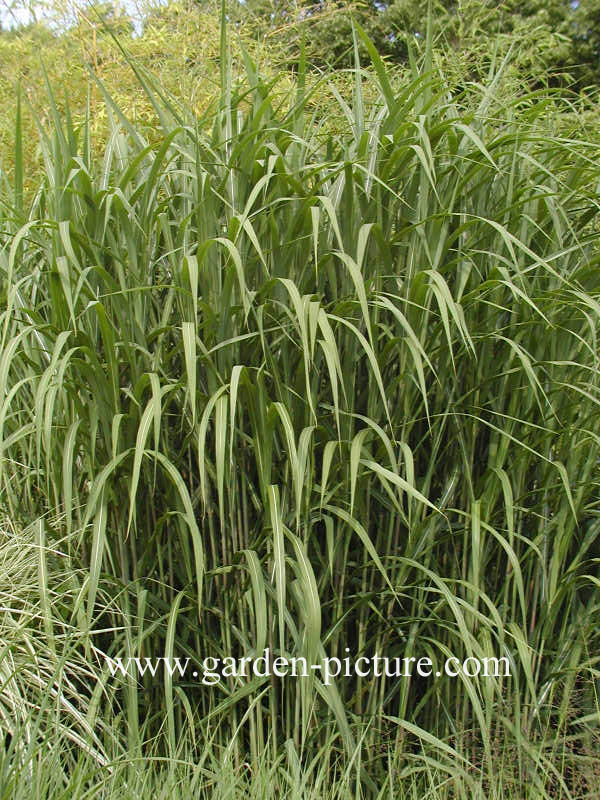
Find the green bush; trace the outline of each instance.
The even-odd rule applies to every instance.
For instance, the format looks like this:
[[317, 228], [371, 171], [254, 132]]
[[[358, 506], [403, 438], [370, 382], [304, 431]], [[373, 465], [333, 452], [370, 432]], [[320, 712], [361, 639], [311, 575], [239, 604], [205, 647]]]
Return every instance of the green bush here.
[[[13, 524], [38, 528], [38, 590], [29, 589], [43, 646], [60, 660], [66, 646], [64, 625], [73, 632], [71, 661], [90, 665], [76, 684], [92, 756], [64, 744], [50, 751], [39, 723], [30, 737], [13, 738], [1, 772], [4, 796], [24, 796], [13, 776], [35, 774], [49, 797], [143, 793], [163, 784], [164, 796], [221, 796], [248, 791], [294, 797], [349, 796], [581, 797], [597, 792], [599, 583], [597, 407], [599, 400], [598, 148], [582, 139], [548, 134], [562, 96], [525, 92], [506, 104], [496, 92], [498, 74], [476, 95], [452, 97], [428, 50], [423, 67], [395, 88], [375, 51], [373, 73], [356, 72], [351, 102], [338, 95], [338, 133], [325, 133], [300, 71], [293, 95], [284, 103], [246, 54], [246, 80], [234, 82], [223, 42], [220, 55], [221, 92], [214, 115], [201, 118], [167, 99], [139, 72], [161, 126], [150, 142], [105, 94], [110, 132], [102, 155], [93, 158], [91, 121], [76, 127], [67, 115], [51, 111], [51, 134], [40, 139], [45, 169], [31, 201], [23, 200], [24, 153], [14, 150], [15, 182], [1, 197], [0, 493]], [[249, 655], [265, 648], [310, 660], [351, 654], [507, 656], [513, 673], [503, 680], [319, 680], [224, 679], [212, 687], [166, 679], [121, 683], [109, 675], [103, 656]], [[57, 588], [55, 573], [69, 573], [69, 591]]]

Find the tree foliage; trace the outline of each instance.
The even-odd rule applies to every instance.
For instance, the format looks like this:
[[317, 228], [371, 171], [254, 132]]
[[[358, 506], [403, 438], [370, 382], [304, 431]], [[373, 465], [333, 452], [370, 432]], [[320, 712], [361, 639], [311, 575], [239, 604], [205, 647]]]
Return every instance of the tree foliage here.
[[305, 42], [309, 59], [316, 66], [351, 67], [354, 59], [352, 23], [357, 21], [373, 41], [380, 55], [396, 63], [407, 63], [410, 47], [417, 48], [426, 36], [428, 15], [431, 9], [432, 34], [439, 46], [450, 58], [458, 56], [471, 62], [474, 77], [480, 77], [494, 54], [503, 54], [512, 48], [522, 69], [541, 81], [574, 85], [581, 87], [597, 83], [600, 75], [600, 0], [580, 0], [575, 4], [568, 0], [508, 0], [504, 3], [485, 0], [394, 0], [386, 3], [379, 0], [318, 0], [300, 4], [277, 0], [249, 0], [242, 7], [236, 1], [237, 15], [249, 21], [256, 36], [277, 39], [293, 58], [301, 42]]

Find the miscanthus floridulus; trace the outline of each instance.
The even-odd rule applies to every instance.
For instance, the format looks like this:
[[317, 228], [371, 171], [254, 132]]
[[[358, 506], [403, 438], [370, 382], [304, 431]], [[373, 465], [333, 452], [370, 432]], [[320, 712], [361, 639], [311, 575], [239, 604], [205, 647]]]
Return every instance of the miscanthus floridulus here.
[[[171, 796], [334, 796], [547, 797], [592, 796], [598, 735], [599, 388], [598, 147], [577, 137], [550, 133], [565, 104], [561, 96], [528, 92], [500, 101], [499, 76], [454, 98], [429, 61], [398, 82], [372, 51], [373, 69], [356, 68], [351, 100], [335, 92], [328, 110], [339, 118], [330, 134], [301, 68], [295, 95], [282, 101], [247, 57], [245, 80], [235, 85], [223, 56], [221, 97], [210, 124], [171, 103], [140, 73], [162, 124], [151, 145], [106, 95], [111, 131], [102, 153], [94, 153], [88, 121], [79, 126], [53, 108], [51, 131], [39, 127], [45, 174], [27, 201], [18, 124], [13, 183], [1, 195], [0, 489], [6, 520], [2, 549], [1, 725], [8, 735], [1, 757], [2, 796], [27, 796], [25, 780], [37, 781], [40, 796], [144, 796], [166, 779]], [[228, 678], [211, 687], [162, 675], [118, 680], [109, 674], [103, 656], [248, 656], [269, 647], [273, 655], [336, 656], [370, 654], [509, 658], [511, 678], [340, 679], [327, 686], [320, 679]]]

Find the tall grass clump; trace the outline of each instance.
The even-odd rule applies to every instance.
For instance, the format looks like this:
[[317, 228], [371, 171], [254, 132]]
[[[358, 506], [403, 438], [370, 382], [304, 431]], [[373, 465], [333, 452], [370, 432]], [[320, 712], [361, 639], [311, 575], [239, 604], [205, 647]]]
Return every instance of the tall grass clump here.
[[[1, 189], [0, 490], [5, 513], [17, 530], [36, 531], [23, 604], [11, 612], [17, 625], [32, 604], [49, 687], [77, 663], [73, 729], [87, 747], [64, 747], [62, 772], [51, 769], [54, 791], [106, 794], [118, 773], [131, 797], [150, 792], [137, 766], [145, 758], [163, 766], [175, 797], [185, 777], [191, 796], [268, 795], [298, 797], [590, 797], [598, 787], [599, 504], [600, 300], [597, 146], [552, 132], [562, 97], [538, 92], [500, 101], [495, 92], [500, 74], [458, 96], [450, 95], [428, 56], [398, 85], [367, 41], [373, 68], [355, 67], [352, 103], [336, 94], [340, 133], [324, 134], [324, 114], [311, 112], [302, 63], [293, 96], [283, 103], [248, 56], [245, 82], [233, 85], [223, 38], [220, 102], [201, 119], [174, 105], [140, 69], [137, 74], [162, 121], [162, 133], [151, 146], [105, 92], [111, 134], [103, 152], [95, 156], [89, 121], [78, 127], [55, 110], [50, 131], [39, 126], [45, 173], [31, 202], [24, 200], [21, 132], [17, 122], [14, 181]], [[319, 678], [224, 678], [212, 687], [174, 678], [113, 679], [104, 657], [260, 655], [264, 649], [316, 663], [326, 656], [362, 655], [509, 658], [510, 678], [340, 678], [328, 686]], [[40, 769], [24, 736], [13, 737], [3, 763], [25, 772]], [[3, 683], [2, 726], [46, 718], [5, 704]], [[17, 647], [8, 640], [0, 660], [4, 676]]]

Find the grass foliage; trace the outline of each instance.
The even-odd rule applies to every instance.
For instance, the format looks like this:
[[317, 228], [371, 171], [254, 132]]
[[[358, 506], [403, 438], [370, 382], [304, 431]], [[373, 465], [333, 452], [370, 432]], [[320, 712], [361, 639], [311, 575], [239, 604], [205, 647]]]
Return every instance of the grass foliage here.
[[[45, 172], [31, 203], [23, 200], [22, 132], [17, 120], [14, 181], [2, 188], [0, 271], [0, 491], [6, 518], [0, 552], [2, 621], [0, 723], [7, 735], [0, 770], [0, 797], [40, 797], [303, 797], [590, 798], [598, 791], [599, 494], [600, 308], [597, 145], [549, 134], [561, 98], [534, 92], [501, 103], [495, 94], [499, 73], [462, 96], [451, 96], [427, 55], [398, 89], [373, 50], [373, 70], [354, 69], [352, 102], [338, 96], [339, 134], [325, 134], [320, 114], [311, 112], [301, 63], [295, 93], [283, 103], [247, 56], [245, 81], [233, 86], [223, 38], [219, 106], [201, 119], [169, 100], [144, 72], [137, 74], [161, 120], [162, 130], [151, 145], [105, 92], [111, 132], [102, 157], [92, 158], [90, 120], [78, 127], [50, 101], [52, 131], [40, 133]], [[110, 678], [102, 655], [249, 655], [268, 646], [278, 655], [352, 655], [509, 656], [511, 679], [343, 679], [328, 687], [317, 678], [225, 680], [213, 687], [147, 676], [140, 682]]]

